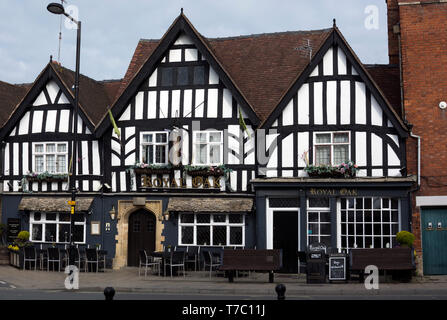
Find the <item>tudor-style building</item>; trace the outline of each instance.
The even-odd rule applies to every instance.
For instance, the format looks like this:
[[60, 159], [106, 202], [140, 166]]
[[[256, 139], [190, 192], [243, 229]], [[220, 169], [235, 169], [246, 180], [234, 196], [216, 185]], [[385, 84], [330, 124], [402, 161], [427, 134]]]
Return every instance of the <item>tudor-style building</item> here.
[[[392, 247], [398, 230], [411, 230], [409, 189], [414, 179], [406, 175], [405, 146], [408, 130], [401, 120], [388, 87], [381, 91], [383, 70], [382, 66], [363, 66], [335, 25], [328, 29], [221, 38], [204, 38], [182, 13], [159, 41], [140, 40], [125, 76], [121, 81], [96, 81], [82, 76], [80, 87], [79, 146], [77, 182], [81, 213], [76, 220], [75, 241], [81, 245], [102, 244], [115, 268], [136, 264], [138, 249], [161, 250], [166, 246], [283, 248], [285, 270], [294, 272], [296, 267], [295, 253], [313, 242], [322, 242], [329, 246], [343, 250], [358, 247]], [[29, 230], [33, 242], [66, 244], [68, 206], [64, 206], [68, 197], [67, 181], [70, 177], [73, 94], [71, 90], [72, 72], [51, 62], [42, 72], [9, 117], [1, 132], [2, 142], [3, 220], [20, 217], [23, 228]], [[305, 169], [311, 165], [339, 165], [352, 160], [360, 169], [356, 176], [347, 178], [310, 178]], [[49, 182], [25, 175], [29, 172], [52, 172], [45, 179], [63, 179]], [[107, 109], [113, 114], [119, 134], [112, 125]], [[109, 211], [116, 212], [116, 218], [112, 219]], [[93, 232], [99, 221], [99, 232]]]

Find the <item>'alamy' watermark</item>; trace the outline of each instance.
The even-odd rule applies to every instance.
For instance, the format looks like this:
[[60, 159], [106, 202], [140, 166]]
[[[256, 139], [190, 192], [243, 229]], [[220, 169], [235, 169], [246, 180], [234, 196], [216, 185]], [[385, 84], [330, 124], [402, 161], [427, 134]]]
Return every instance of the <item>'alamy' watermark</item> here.
[[364, 25], [367, 30], [378, 30], [379, 28], [379, 10], [377, 6], [375, 5], [368, 5], [367, 7], [366, 5], [364, 12], [367, 16], [364, 21]]
[[365, 269], [364, 273], [369, 275], [365, 278], [364, 284], [366, 289], [369, 290], [373, 289], [378, 290], [379, 288], [379, 271], [376, 265], [368, 265]]
[[65, 278], [64, 284], [66, 289], [70, 290], [75, 289], [79, 289], [79, 270], [76, 266], [72, 265], [68, 265], [65, 269], [64, 273], [69, 275]]

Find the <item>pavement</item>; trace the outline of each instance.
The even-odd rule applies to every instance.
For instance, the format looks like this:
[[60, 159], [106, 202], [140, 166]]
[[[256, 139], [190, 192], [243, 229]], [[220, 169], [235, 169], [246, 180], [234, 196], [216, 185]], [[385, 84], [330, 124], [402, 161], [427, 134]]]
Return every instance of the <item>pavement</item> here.
[[[275, 286], [280, 283], [286, 285], [286, 296], [315, 295], [347, 295], [381, 295], [385, 296], [412, 295], [430, 295], [435, 294], [447, 297], [447, 276], [436, 276], [414, 277], [410, 283], [398, 283], [381, 277], [379, 283], [379, 289], [373, 290], [367, 290], [364, 284], [357, 281], [352, 281], [345, 283], [306, 284], [306, 275], [288, 274], [276, 274], [274, 283], [268, 283], [268, 273], [252, 273], [248, 276], [235, 277], [234, 282], [230, 283], [221, 274], [213, 272], [212, 277], [209, 277], [209, 272], [186, 272], [186, 276], [165, 277], [151, 274], [138, 276], [138, 268], [127, 268], [116, 270], [108, 269], [104, 272], [79, 272], [79, 292], [102, 292], [107, 287], [113, 287], [116, 292], [175, 294], [242, 295], [258, 295], [262, 296], [275, 294]], [[6, 265], [0, 265], [0, 287], [15, 289], [44, 290], [55, 290], [70, 291], [65, 288], [65, 280], [68, 275], [62, 272], [22, 270]]]

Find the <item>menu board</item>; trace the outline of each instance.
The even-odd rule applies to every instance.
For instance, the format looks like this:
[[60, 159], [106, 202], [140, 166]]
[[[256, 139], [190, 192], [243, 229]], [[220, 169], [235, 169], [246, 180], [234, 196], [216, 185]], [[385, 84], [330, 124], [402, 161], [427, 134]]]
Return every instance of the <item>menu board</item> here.
[[329, 259], [329, 280], [346, 280], [346, 256], [338, 256], [334, 255], [336, 256], [330, 256]]
[[8, 218], [7, 221], [7, 242], [9, 243], [14, 242], [14, 241], [17, 237], [21, 227], [21, 220], [18, 218]]

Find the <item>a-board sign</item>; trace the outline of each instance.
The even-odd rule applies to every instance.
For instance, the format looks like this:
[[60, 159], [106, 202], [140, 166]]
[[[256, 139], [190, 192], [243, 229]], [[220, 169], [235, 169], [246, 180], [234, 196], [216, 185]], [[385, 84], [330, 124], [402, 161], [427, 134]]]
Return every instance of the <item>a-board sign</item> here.
[[21, 227], [21, 220], [18, 218], [8, 218], [7, 221], [7, 242], [9, 243], [14, 241], [17, 237]]
[[346, 255], [338, 254], [334, 254], [329, 257], [329, 280], [346, 280]]

